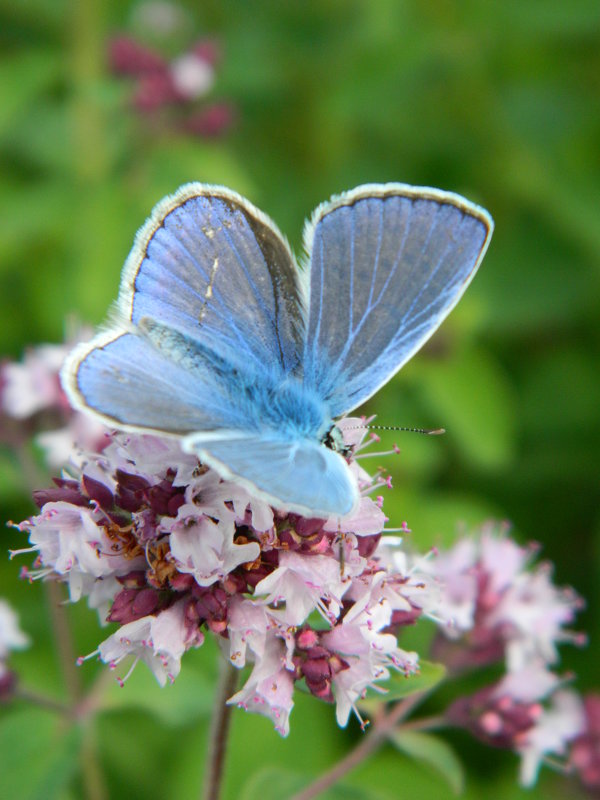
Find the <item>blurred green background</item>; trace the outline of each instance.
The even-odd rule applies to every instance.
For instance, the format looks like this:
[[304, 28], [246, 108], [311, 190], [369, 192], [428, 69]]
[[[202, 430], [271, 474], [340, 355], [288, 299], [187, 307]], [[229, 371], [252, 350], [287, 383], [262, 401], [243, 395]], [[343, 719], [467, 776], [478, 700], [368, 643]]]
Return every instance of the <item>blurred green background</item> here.
[[[120, 271], [135, 233], [156, 201], [190, 179], [224, 184], [247, 196], [274, 219], [299, 253], [303, 219], [329, 195], [365, 182], [403, 181], [456, 191], [488, 208], [497, 229], [480, 273], [454, 313], [427, 346], [368, 406], [382, 424], [444, 426], [449, 431], [442, 440], [399, 433], [401, 454], [388, 462], [396, 488], [385, 497], [392, 524], [407, 520], [418, 548], [452, 541], [457, 532], [493, 517], [512, 520], [520, 540], [539, 539], [559, 584], [572, 584], [589, 602], [579, 624], [591, 633], [589, 649], [564, 649], [561, 669], [578, 671], [582, 689], [597, 682], [600, 538], [600, 378], [600, 14], [596, 0], [504, 0], [500, 2], [433, 0], [205, 1], [182, 3], [183, 24], [162, 30], [148, 24], [147, 3], [88, 0], [0, 0], [0, 325], [3, 355], [16, 359], [27, 344], [63, 341], [65, 317], [74, 311], [83, 322], [100, 323], [117, 292]], [[141, 667], [94, 730], [111, 798], [197, 797], [214, 652], [186, 655], [177, 684], [161, 693]], [[198, 107], [226, 101], [234, 110], [232, 124], [210, 137], [183, 132], [169, 119], [146, 116], [130, 106], [135, 82], [112, 74], [107, 59], [110, 38], [125, 33], [173, 58], [202, 37], [218, 41], [222, 51], [214, 86]], [[264, 789], [240, 789], [262, 765], [279, 766], [308, 777], [333, 762], [361, 733], [336, 729], [331, 709], [302, 696], [292, 716], [292, 736], [282, 742], [266, 721], [236, 712], [228, 797], [271, 797]], [[16, 796], [75, 798], [85, 795], [70, 739], [47, 749], [45, 736], [54, 723], [43, 711], [10, 710], [0, 731], [0, 761], [12, 740], [23, 742], [16, 764], [30, 780]], [[28, 684], [62, 692], [49, 635], [43, 588], [16, 581], [20, 563], [1, 564], [2, 591], [17, 604], [36, 650], [14, 657]], [[455, 736], [453, 741], [468, 764], [467, 797], [564, 797], [566, 783], [547, 771], [533, 792], [516, 789], [516, 759]], [[389, 750], [351, 777], [359, 797], [438, 798], [451, 795], [443, 782]], [[32, 512], [9, 451], [1, 451], [2, 518], [20, 519]], [[71, 607], [78, 653], [93, 650], [102, 635], [92, 612]], [[6, 546], [21, 546], [23, 537], [9, 531]], [[82, 669], [85, 682], [96, 672], [91, 664]]]

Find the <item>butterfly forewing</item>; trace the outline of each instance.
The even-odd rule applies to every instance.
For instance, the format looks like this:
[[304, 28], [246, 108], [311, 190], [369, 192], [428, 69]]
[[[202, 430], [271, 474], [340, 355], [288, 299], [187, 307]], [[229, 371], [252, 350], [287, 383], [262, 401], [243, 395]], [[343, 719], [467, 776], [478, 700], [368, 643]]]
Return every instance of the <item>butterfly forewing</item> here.
[[305, 382], [331, 403], [332, 415], [337, 416], [355, 407], [368, 398], [396, 372], [433, 333], [461, 296], [481, 260], [491, 234], [492, 223], [487, 213], [455, 195], [424, 189], [393, 185], [361, 187], [318, 209], [306, 237], [310, 258], [310, 296], [308, 329], [304, 361]]
[[223, 188], [190, 183], [159, 203], [139, 233], [124, 268], [117, 308], [119, 314], [109, 330], [71, 354], [63, 371], [63, 383], [74, 405], [95, 411], [107, 424], [172, 433], [229, 428], [248, 428], [247, 401], [240, 405], [239, 386], [255, 385], [264, 378], [274, 385], [299, 366], [304, 328], [297, 267], [285, 240], [266, 216], [236, 194]]
[[287, 244], [272, 222], [243, 198], [223, 188], [190, 184], [160, 203], [140, 233], [125, 268], [119, 304], [121, 311], [135, 324], [148, 317], [178, 329], [190, 337], [212, 346], [235, 363], [251, 361], [257, 367], [267, 362], [285, 372], [296, 369], [300, 357], [304, 326], [299, 294], [297, 267]]

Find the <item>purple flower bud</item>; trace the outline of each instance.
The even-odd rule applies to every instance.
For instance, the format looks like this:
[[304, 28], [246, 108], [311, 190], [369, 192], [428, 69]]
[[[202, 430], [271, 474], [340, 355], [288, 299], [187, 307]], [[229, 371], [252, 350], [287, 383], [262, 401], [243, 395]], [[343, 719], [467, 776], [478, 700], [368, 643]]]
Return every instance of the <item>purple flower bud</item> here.
[[105, 511], [111, 511], [114, 505], [114, 498], [112, 493], [106, 485], [84, 474], [82, 477], [82, 488], [90, 499], [95, 501]]
[[12, 670], [5, 668], [4, 665], [0, 665], [0, 704], [4, 703], [8, 703], [12, 701], [14, 697], [18, 682], [17, 674]]
[[141, 588], [146, 585], [146, 576], [144, 571], [138, 570], [133, 570], [125, 575], [117, 576], [117, 581], [123, 585], [126, 589]]
[[447, 718], [454, 724], [468, 730], [477, 738], [489, 745], [500, 748], [516, 749], [522, 740], [525, 733], [534, 727], [542, 712], [542, 707], [538, 701], [520, 701], [506, 694], [498, 694], [496, 686], [489, 686], [468, 697], [458, 699], [451, 705], [446, 714]]
[[364, 558], [370, 558], [376, 550], [381, 538], [381, 533], [373, 535], [358, 537], [358, 542], [357, 542], [359, 554]]
[[185, 592], [190, 590], [195, 584], [194, 576], [188, 573], [186, 574], [175, 572], [169, 579], [169, 584], [174, 591], [181, 592]]
[[390, 627], [393, 628], [404, 626], [414, 625], [421, 616], [423, 612], [421, 608], [413, 607], [410, 611], [406, 610], [395, 610], [392, 614], [391, 623]]
[[114, 38], [109, 42], [109, 62], [111, 70], [116, 74], [127, 75], [138, 75], [150, 72], [166, 71], [166, 62], [158, 53], [140, 44], [134, 39], [128, 36], [122, 35]]
[[579, 777], [584, 786], [589, 790], [595, 792], [600, 792], [600, 694], [592, 693], [584, 697], [583, 701], [585, 717], [585, 727], [583, 731], [573, 742], [571, 748], [569, 763]]
[[296, 533], [301, 537], [310, 537], [322, 530], [326, 520], [319, 518], [306, 518], [293, 514], [291, 514], [289, 518], [291, 524]]
[[224, 102], [215, 103], [188, 117], [184, 125], [184, 129], [193, 135], [205, 138], [217, 138], [225, 133], [234, 123], [236, 116], [236, 111], [232, 104]]
[[34, 502], [41, 509], [46, 503], [53, 502], [62, 501], [79, 506], [88, 506], [89, 499], [83, 495], [78, 488], [65, 487], [63, 488], [58, 486], [55, 488], [51, 488], [39, 490], [34, 490], [33, 495]]
[[125, 588], [116, 595], [107, 620], [111, 622], [118, 622], [125, 624], [149, 615], [155, 613], [161, 604], [159, 591], [149, 588], [136, 589], [132, 588]]
[[317, 632], [310, 628], [305, 628], [296, 635], [296, 646], [301, 649], [308, 650], [315, 647], [319, 639]]

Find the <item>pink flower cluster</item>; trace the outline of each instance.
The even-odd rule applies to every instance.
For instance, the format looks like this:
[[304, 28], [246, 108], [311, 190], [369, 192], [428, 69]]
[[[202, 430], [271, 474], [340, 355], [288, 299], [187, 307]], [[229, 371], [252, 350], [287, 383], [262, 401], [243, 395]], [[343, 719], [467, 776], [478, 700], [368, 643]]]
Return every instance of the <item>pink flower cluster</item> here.
[[446, 621], [433, 647], [433, 655], [455, 673], [505, 660], [507, 673], [503, 679], [469, 697], [462, 697], [449, 708], [448, 717], [453, 723], [464, 726], [487, 744], [515, 749], [522, 757], [521, 782], [527, 786], [535, 782], [540, 764], [548, 754], [566, 756], [569, 742], [579, 735], [585, 725], [582, 704], [575, 691], [564, 688], [564, 681], [548, 669], [558, 661], [557, 645], [564, 642], [583, 644], [586, 638], [563, 627], [572, 623], [583, 602], [572, 589], [556, 587], [552, 582], [552, 565], [542, 563], [532, 567], [531, 563], [538, 550], [537, 544], [522, 548], [502, 532], [488, 526], [476, 537], [462, 539], [451, 549], [428, 562], [425, 568], [441, 581], [443, 598], [441, 604]]
[[171, 60], [165, 58], [156, 50], [127, 35], [119, 35], [112, 39], [109, 46], [109, 61], [112, 72], [119, 77], [128, 78], [132, 81], [131, 105], [146, 118], [193, 135], [208, 138], [218, 137], [230, 127], [234, 118], [233, 105], [222, 101], [204, 104], [204, 100], [214, 86], [216, 67], [220, 58], [219, 48], [214, 41], [205, 39], [197, 41], [186, 52]]
[[65, 344], [47, 344], [27, 349], [21, 362], [4, 361], [0, 365], [0, 440], [14, 446], [20, 446], [33, 435], [44, 452], [48, 465], [53, 468], [59, 468], [68, 461], [76, 441], [79, 446], [93, 450], [100, 446], [104, 435], [104, 429], [88, 416], [72, 410], [60, 383], [59, 372], [63, 362], [76, 340], [83, 340], [91, 334], [91, 330], [78, 328]]
[[206, 629], [220, 638], [234, 666], [254, 665], [248, 681], [230, 702], [271, 717], [280, 733], [287, 734], [295, 682], [303, 678], [310, 692], [323, 700], [336, 703], [338, 722], [343, 726], [367, 688], [396, 670], [408, 675], [418, 671], [418, 656], [399, 647], [395, 632], [427, 602], [427, 584], [414, 572], [393, 571], [378, 557], [376, 548], [386, 519], [379, 505], [366, 494], [374, 485], [355, 460], [350, 462], [365, 491], [357, 513], [343, 519], [309, 519], [275, 510], [180, 451], [178, 440], [107, 432], [102, 452], [79, 455], [53, 488], [34, 494], [42, 513], [20, 524], [38, 558], [29, 578], [58, 577], [67, 583], [72, 601], [85, 596], [104, 621], [119, 623], [119, 628], [98, 646], [97, 656], [114, 668], [129, 655], [146, 662], [162, 685], [177, 676], [184, 651], [202, 645]]
[[17, 613], [5, 599], [0, 598], [0, 702], [12, 695], [17, 679], [16, 673], [7, 664], [11, 650], [22, 649], [29, 645], [29, 637], [21, 630]]

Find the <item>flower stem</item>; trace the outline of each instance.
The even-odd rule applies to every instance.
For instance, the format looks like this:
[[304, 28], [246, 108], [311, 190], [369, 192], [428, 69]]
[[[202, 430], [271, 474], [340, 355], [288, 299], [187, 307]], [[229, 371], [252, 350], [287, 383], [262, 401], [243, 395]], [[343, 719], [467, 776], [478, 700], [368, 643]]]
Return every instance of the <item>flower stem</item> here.
[[444, 727], [448, 727], [450, 724], [447, 718], [442, 715], [431, 715], [433, 716], [425, 717], [411, 721], [402, 724], [400, 730], [405, 731], [422, 731], [437, 730]]
[[51, 697], [40, 694], [18, 686], [14, 694], [14, 698], [31, 704], [57, 713], [66, 717], [70, 715], [71, 710], [68, 705]]
[[89, 720], [84, 730], [80, 754], [80, 762], [83, 786], [86, 800], [109, 800], [108, 790], [98, 756], [98, 748], [96, 738], [96, 732], [94, 727], [93, 720]]
[[289, 799], [291, 800], [312, 800], [338, 781], [379, 748], [386, 739], [389, 733], [396, 728], [425, 697], [427, 693], [423, 692], [411, 696], [394, 706], [390, 712], [379, 719], [367, 735], [362, 740], [348, 755], [323, 774], [307, 787]]
[[222, 669], [216, 695], [209, 735], [204, 784], [202, 796], [203, 800], [218, 800], [220, 793], [224, 770], [228, 734], [231, 716], [231, 706], [227, 705], [226, 701], [235, 691], [239, 671], [227, 661]]
[[74, 707], [82, 697], [82, 688], [80, 676], [77, 667], [71, 632], [64, 604], [64, 598], [60, 585], [55, 581], [51, 580], [43, 582], [46, 590], [55, 640], [66, 689], [70, 704]]

